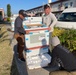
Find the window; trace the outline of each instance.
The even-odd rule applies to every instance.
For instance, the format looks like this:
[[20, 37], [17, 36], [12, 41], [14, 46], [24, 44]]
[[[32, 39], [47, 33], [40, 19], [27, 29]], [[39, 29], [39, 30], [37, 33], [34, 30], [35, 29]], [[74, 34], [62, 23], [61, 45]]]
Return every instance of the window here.
[[68, 8], [68, 3], [65, 3], [65, 8]]
[[74, 13], [62, 13], [58, 20], [59, 21], [63, 21], [72, 22], [76, 22], [76, 12], [72, 12]]
[[72, 7], [73, 6], [73, 2], [70, 2], [70, 6]]
[[2, 11], [0, 11], [0, 22], [3, 18], [2, 17]]

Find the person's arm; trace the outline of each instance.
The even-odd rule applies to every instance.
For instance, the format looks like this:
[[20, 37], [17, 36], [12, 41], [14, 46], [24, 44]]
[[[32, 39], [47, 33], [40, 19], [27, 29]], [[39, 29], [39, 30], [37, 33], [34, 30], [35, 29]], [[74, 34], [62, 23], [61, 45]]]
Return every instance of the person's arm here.
[[57, 21], [57, 19], [54, 14], [52, 14], [50, 15], [52, 22], [52, 23], [48, 26], [53, 27], [56, 25]]
[[26, 34], [26, 30], [25, 32], [24, 28], [20, 27], [18, 27], [18, 32], [21, 34]]
[[21, 34], [26, 34], [26, 32], [22, 26], [22, 23], [18, 20], [16, 20], [15, 23], [16, 23], [17, 31]]

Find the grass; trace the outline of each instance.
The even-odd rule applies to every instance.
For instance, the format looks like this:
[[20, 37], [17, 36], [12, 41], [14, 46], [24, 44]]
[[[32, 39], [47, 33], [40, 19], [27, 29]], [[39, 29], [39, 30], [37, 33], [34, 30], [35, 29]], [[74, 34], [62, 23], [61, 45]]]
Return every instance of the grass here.
[[9, 41], [8, 36], [8, 35], [7, 31], [6, 26], [3, 26], [0, 32], [0, 75], [10, 75], [10, 73], [12, 62], [13, 55], [11, 46], [9, 46], [10, 39]]

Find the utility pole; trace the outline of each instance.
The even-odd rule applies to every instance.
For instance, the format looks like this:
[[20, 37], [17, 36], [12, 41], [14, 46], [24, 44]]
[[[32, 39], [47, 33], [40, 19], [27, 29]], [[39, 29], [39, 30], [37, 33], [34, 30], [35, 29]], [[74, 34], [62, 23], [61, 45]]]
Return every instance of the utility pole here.
[[52, 0], [48, 0], [48, 4], [52, 2]]

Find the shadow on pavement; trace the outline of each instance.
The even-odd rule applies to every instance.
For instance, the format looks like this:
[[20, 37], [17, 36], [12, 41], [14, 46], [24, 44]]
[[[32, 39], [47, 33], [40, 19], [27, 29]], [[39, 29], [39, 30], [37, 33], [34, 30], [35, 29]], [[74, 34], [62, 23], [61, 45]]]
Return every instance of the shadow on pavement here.
[[22, 62], [18, 60], [17, 47], [17, 45], [15, 45], [13, 50], [14, 52], [13, 58], [12, 62], [11, 71], [10, 75], [28, 75], [26, 64], [25, 62]]
[[4, 34], [8, 31], [5, 31], [0, 34], [0, 39]]

